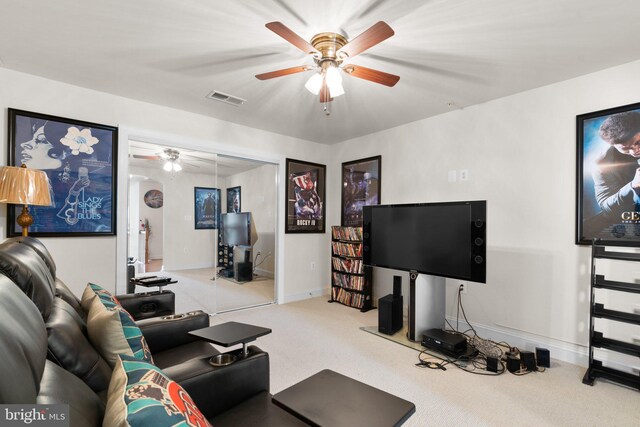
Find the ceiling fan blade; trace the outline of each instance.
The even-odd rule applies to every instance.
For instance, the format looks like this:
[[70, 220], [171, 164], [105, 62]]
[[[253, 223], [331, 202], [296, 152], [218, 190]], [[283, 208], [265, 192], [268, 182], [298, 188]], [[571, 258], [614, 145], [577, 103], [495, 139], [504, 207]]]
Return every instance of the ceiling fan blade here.
[[333, 99], [330, 95], [329, 87], [327, 85], [325, 80], [323, 80], [322, 85], [320, 91], [320, 103], [330, 102], [334, 100]]
[[310, 68], [307, 66], [296, 66], [298, 67], [293, 67], [265, 73], [256, 75], [255, 77], [260, 80], [265, 80], [274, 78], [287, 75], [308, 71]]
[[339, 58], [344, 56], [353, 57], [375, 45], [387, 39], [395, 34], [392, 28], [383, 21], [379, 21], [357, 37], [350, 41], [337, 52]]
[[319, 54], [319, 52], [308, 42], [295, 33], [290, 29], [280, 22], [269, 22], [265, 26], [272, 31], [307, 54]]
[[392, 87], [400, 80], [400, 77], [395, 75], [372, 69], [366, 67], [358, 66], [353, 64], [349, 64], [343, 68], [346, 73], [352, 76], [373, 82], [387, 86]]
[[132, 156], [133, 158], [151, 160], [158, 160], [161, 158], [158, 156], [150, 156], [133, 154]]

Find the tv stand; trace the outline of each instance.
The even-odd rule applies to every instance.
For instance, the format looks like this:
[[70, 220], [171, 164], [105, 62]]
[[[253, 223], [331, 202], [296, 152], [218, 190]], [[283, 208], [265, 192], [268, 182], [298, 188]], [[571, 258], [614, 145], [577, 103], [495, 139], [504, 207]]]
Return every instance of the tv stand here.
[[421, 342], [423, 332], [430, 329], [444, 329], [446, 296], [445, 289], [445, 278], [430, 275], [420, 274], [415, 271], [410, 271], [408, 319], [408, 327], [407, 338], [412, 341]]

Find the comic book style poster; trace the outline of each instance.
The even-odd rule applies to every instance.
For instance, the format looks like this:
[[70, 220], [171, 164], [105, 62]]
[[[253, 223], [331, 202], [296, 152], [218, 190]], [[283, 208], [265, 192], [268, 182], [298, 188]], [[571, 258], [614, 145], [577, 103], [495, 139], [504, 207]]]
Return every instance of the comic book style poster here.
[[241, 213], [241, 187], [239, 186], [227, 188], [226, 193], [227, 208], [226, 213]]
[[220, 190], [216, 188], [194, 187], [194, 207], [195, 211], [194, 216], [194, 225], [195, 229], [219, 229], [221, 211]]
[[640, 246], [640, 103], [639, 103], [577, 116], [577, 195], [576, 244], [591, 244], [596, 238], [599, 244], [618, 246]]
[[[110, 126], [13, 109], [9, 109], [9, 164], [15, 166], [27, 165], [26, 167], [45, 171], [49, 179], [52, 206], [29, 206], [34, 222], [29, 228], [29, 235], [36, 237], [66, 237], [116, 234], [116, 160], [118, 133], [117, 127]], [[21, 229], [15, 222], [23, 206], [12, 205], [7, 211], [7, 236], [21, 235]]]
[[363, 206], [380, 204], [381, 155], [368, 158], [342, 163], [342, 197], [341, 226], [361, 227], [363, 220]]
[[324, 165], [289, 159], [286, 159], [286, 215], [285, 233], [325, 233], [325, 186], [326, 166]]

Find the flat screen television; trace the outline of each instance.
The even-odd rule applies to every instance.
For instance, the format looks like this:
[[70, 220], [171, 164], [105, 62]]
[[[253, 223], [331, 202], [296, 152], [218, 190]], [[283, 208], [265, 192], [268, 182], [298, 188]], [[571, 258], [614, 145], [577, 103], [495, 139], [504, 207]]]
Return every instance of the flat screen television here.
[[221, 215], [222, 228], [221, 233], [223, 244], [229, 246], [251, 246], [251, 216], [250, 212], [245, 212], [241, 213], [225, 213]]
[[363, 211], [363, 262], [367, 265], [407, 271], [414, 271], [435, 276], [486, 283], [486, 201], [464, 201], [455, 202], [364, 206]]

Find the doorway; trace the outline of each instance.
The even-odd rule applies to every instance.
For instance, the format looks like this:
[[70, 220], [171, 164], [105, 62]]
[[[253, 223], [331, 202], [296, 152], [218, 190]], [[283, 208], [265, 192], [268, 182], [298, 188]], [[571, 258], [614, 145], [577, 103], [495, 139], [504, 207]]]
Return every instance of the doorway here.
[[[276, 233], [277, 165], [264, 162], [169, 146], [165, 146], [139, 141], [129, 141], [129, 221], [128, 257], [141, 253], [141, 241], [148, 237], [149, 262], [136, 270], [136, 276], [153, 275], [169, 277], [178, 282], [166, 288], [176, 293], [176, 313], [200, 309], [212, 314], [272, 303], [275, 299]], [[244, 217], [250, 229], [250, 240], [245, 242], [224, 242], [223, 221], [228, 216]], [[158, 208], [145, 207], [144, 197], [150, 190], [149, 199], [155, 198], [155, 204], [162, 196], [162, 206]], [[168, 163], [179, 166], [169, 169]], [[137, 193], [138, 207], [133, 199]], [[150, 290], [143, 288], [135, 291], [142, 292]], [[137, 233], [137, 244], [132, 236]], [[215, 213], [210, 212], [212, 204]]]

